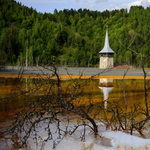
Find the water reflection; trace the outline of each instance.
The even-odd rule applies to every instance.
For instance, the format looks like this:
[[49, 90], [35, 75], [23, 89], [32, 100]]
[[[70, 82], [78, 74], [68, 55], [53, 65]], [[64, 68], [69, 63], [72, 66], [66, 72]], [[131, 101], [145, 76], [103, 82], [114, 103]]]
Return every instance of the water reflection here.
[[[89, 82], [89, 84], [82, 88], [83, 97], [79, 98], [81, 99], [76, 99], [76, 103], [79, 105], [88, 105], [90, 102], [95, 103], [98, 105], [100, 102], [104, 101], [104, 105], [106, 109], [107, 107], [107, 101], [109, 100], [110, 102], [115, 99], [120, 100], [120, 103], [124, 104], [123, 93], [123, 80], [111, 79], [94, 79]], [[3, 98], [11, 96], [18, 92], [16, 87], [20, 86], [19, 87], [25, 91], [27, 91], [31, 88], [33, 88], [41, 82], [40, 79], [31, 79], [27, 78], [19, 80], [19, 84], [17, 79], [10, 79], [0, 78], [0, 97]], [[144, 101], [144, 95], [143, 80], [137, 80], [133, 79], [135, 80], [126, 80], [125, 83], [126, 84], [125, 88], [127, 96], [127, 102], [130, 107], [130, 104], [134, 104], [138, 99], [141, 103], [141, 105], [144, 109], [145, 104]], [[0, 110], [0, 128], [4, 128], [5, 123], [4, 125], [2, 122], [7, 122], [7, 120], [5, 120], [5, 117], [6, 111], [10, 109], [10, 107], [14, 108], [14, 110], [20, 105], [24, 106], [28, 105], [26, 103], [26, 99], [32, 99], [33, 101], [33, 97], [30, 97], [30, 93], [26, 95], [25, 99], [23, 96], [18, 96], [12, 99], [9, 103], [5, 100], [1, 101]], [[61, 89], [64, 95], [69, 84], [71, 84], [71, 81], [67, 80], [65, 80], [61, 82]], [[47, 86], [40, 89], [42, 90], [38, 93], [36, 93], [36, 96], [40, 96], [41, 97], [46, 94]], [[94, 145], [90, 144], [89, 146], [83, 144], [82, 147], [84, 149], [92, 149]], [[98, 117], [103, 118], [103, 112], [98, 111], [101, 113]], [[150, 103], [150, 91], [148, 91], [148, 99]], [[92, 115], [92, 112], [96, 114], [97, 109], [93, 109], [91, 113]], [[76, 117], [71, 116], [71, 117], [73, 121], [78, 118], [75, 116]], [[9, 116], [7, 116], [8, 120], [10, 119], [12, 114], [10, 112]], [[0, 140], [0, 144], [1, 146], [3, 142], [4, 144], [4, 140]], [[5, 149], [9, 149], [7, 145], [4, 145]], [[111, 115], [108, 112], [107, 115]], [[80, 90], [76, 92], [81, 92]], [[112, 118], [110, 117], [108, 116], [108, 118]], [[35, 98], [35, 95], [31, 95], [34, 96]], [[66, 97], [68, 96], [67, 94]], [[8, 124], [9, 126], [9, 121]]]
[[113, 79], [108, 79], [102, 78], [104, 79], [99, 79], [99, 87], [102, 91], [104, 96], [104, 107], [106, 110], [107, 106], [107, 102], [109, 94], [112, 90], [114, 88], [113, 83]]
[[[26, 78], [26, 91], [28, 91], [28, 78]], [[27, 96], [27, 93], [26, 94]]]
[[[96, 104], [100, 104], [103, 101], [105, 101], [105, 107], [109, 107], [107, 106], [107, 102], [108, 98], [110, 102], [114, 101], [119, 100], [120, 104], [124, 106], [123, 85], [123, 80], [121, 79], [94, 79], [89, 82], [89, 84], [84, 87], [83, 88], [78, 90], [77, 92], [82, 92], [83, 96], [75, 100], [77, 106], [83, 105], [87, 105], [91, 102]], [[22, 78], [21, 80], [17, 80], [17, 78], [0, 78], [0, 98], [10, 97], [20, 92], [16, 89], [20, 88], [26, 91], [33, 88], [42, 82], [40, 79]], [[11, 101], [5, 100], [1, 101], [0, 106], [0, 122], [1, 122], [5, 121], [5, 117], [6, 111], [9, 111], [11, 107], [15, 110], [18, 106], [26, 106], [27, 104], [27, 99], [31, 99], [33, 100], [42, 98], [42, 96], [46, 95], [47, 90], [47, 86], [49, 84], [46, 84], [46, 85], [41, 87], [39, 93], [30, 94], [30, 93], [26, 94], [25, 97], [22, 95], [20, 95], [11, 99]], [[126, 80], [125, 81], [125, 86], [127, 103], [129, 106], [133, 105], [138, 101], [140, 102], [142, 107], [145, 107], [144, 98], [145, 100], [144, 91], [144, 86], [143, 88], [144, 81], [140, 79], [128, 79]], [[61, 89], [63, 94], [68, 98], [68, 97], [71, 92], [66, 94], [66, 90], [68, 86], [72, 83], [71, 80], [62, 80], [61, 83]], [[150, 90], [148, 90], [148, 101], [150, 101]], [[82, 79], [81, 82], [85, 82], [83, 81], [87, 79]], [[150, 83], [149, 85], [146, 86], [150, 86]]]

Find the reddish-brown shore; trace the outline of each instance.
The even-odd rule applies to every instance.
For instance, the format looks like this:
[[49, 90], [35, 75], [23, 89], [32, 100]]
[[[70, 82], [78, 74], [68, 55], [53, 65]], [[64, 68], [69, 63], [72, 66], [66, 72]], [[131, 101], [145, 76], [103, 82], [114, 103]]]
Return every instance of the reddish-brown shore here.
[[[101, 75], [97, 76], [94, 76], [95, 79], [103, 78], [118, 79], [123, 79], [123, 76], [121, 75]], [[34, 74], [30, 75], [28, 74], [24, 74], [20, 76], [23, 78], [38, 78], [42, 77], [43, 78], [47, 78], [51, 76], [52, 75], [39, 75], [41, 76]], [[78, 78], [81, 76], [79, 75], [69, 75], [71, 76], [67, 75], [60, 75], [60, 78], [63, 79], [67, 79], [74, 78], [72, 79]], [[18, 74], [0, 74], [0, 77], [11, 78], [17, 78], [19, 77]], [[125, 76], [125, 79], [144, 79], [144, 77], [142, 76]], [[85, 79], [87, 79], [91, 77], [93, 75], [84, 75], [80, 78]], [[146, 79], [150, 79], [150, 76], [147, 76]], [[55, 76], [54, 75], [53, 79], [57, 78]]]

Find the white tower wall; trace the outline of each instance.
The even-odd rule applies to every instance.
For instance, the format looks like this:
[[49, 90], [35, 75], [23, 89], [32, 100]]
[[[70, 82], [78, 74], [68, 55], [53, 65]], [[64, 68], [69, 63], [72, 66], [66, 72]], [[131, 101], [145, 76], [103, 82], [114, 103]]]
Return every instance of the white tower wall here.
[[104, 57], [100, 56], [99, 68], [101, 69], [112, 68], [114, 67], [113, 58], [114, 57]]

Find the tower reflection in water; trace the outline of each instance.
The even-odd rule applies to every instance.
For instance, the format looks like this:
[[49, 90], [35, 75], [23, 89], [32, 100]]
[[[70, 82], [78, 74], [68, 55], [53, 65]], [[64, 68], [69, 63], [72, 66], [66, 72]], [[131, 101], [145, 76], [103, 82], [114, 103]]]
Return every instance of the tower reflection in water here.
[[109, 94], [114, 87], [113, 84], [113, 79], [109, 79], [104, 78], [100, 79], [99, 80], [99, 87], [102, 91], [104, 96], [104, 107], [106, 110], [107, 106], [107, 102]]

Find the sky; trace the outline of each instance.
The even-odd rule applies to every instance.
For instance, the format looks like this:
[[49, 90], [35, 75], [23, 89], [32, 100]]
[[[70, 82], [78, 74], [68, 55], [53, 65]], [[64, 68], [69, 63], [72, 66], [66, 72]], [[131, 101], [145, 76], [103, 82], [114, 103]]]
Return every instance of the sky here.
[[141, 5], [146, 8], [150, 6], [150, 0], [16, 0], [17, 2], [21, 2], [21, 4], [27, 6], [27, 7], [31, 7], [32, 5], [32, 8], [37, 10], [37, 12], [45, 13], [53, 13], [55, 8], [59, 11], [60, 10], [69, 9], [73, 8], [73, 9], [77, 10], [81, 8], [83, 9], [85, 8], [90, 10], [94, 10], [101, 11], [101, 12], [107, 9], [108, 10], [112, 10], [117, 9], [126, 8], [129, 10], [131, 6], [137, 5]]

